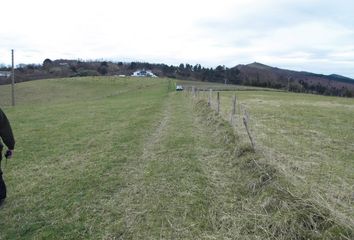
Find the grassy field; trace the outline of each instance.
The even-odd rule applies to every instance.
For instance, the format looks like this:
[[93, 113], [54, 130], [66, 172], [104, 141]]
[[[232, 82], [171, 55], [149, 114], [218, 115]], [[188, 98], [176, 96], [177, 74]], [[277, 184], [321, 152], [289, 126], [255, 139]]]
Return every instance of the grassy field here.
[[[237, 95], [237, 108], [235, 128], [247, 142], [248, 140], [242, 120], [245, 108], [249, 115], [251, 132], [256, 144], [256, 150], [263, 156], [263, 161], [274, 166], [296, 185], [299, 191], [310, 192], [313, 196], [313, 200], [330, 209], [342, 221], [354, 226], [354, 143], [354, 103], [353, 99], [281, 92], [257, 91], [238, 91], [234, 92], [221, 92], [221, 114], [225, 120], [231, 121], [232, 96]], [[207, 102], [209, 94], [200, 94]], [[215, 92], [213, 98], [215, 109], [216, 99]]]
[[[319, 155], [303, 142], [307, 135], [298, 139], [300, 131], [296, 124], [301, 115], [297, 118], [267, 104], [275, 102], [288, 111], [297, 109], [296, 104], [300, 104], [304, 121], [309, 121], [316, 108], [312, 104], [327, 105], [321, 97], [316, 96], [257, 91], [236, 93], [251, 113], [252, 131], [256, 133], [256, 141], [262, 152], [252, 152], [242, 133], [235, 131], [230, 124], [209, 108], [206, 102], [191, 98], [186, 93], [173, 91], [170, 80], [162, 79], [99, 77], [42, 80], [16, 84], [16, 107], [10, 107], [9, 86], [0, 86], [0, 103], [12, 124], [17, 143], [15, 157], [2, 167], [8, 188], [8, 198], [0, 210], [0, 239], [349, 239], [353, 237], [354, 230], [334, 214], [340, 212], [350, 221], [353, 203], [350, 199], [341, 207], [324, 206], [313, 201], [313, 194], [306, 199], [298, 197], [297, 193], [312, 186], [322, 189], [327, 181], [318, 174], [327, 174], [330, 159]], [[343, 125], [342, 133], [347, 132], [348, 138], [341, 139], [342, 135], [328, 135], [334, 142], [340, 141], [335, 148], [342, 153], [336, 160], [340, 165], [332, 169], [333, 175], [332, 180], [340, 179], [340, 184], [345, 183], [346, 194], [352, 194], [353, 180], [351, 176], [353, 165], [349, 160], [352, 156], [350, 113], [345, 113], [347, 108], [352, 109], [353, 105], [349, 100], [333, 98], [333, 109], [337, 110], [334, 120]], [[275, 128], [281, 124], [285, 125], [287, 140], [300, 141], [302, 148], [288, 150]], [[322, 138], [331, 126], [326, 117], [322, 117], [322, 128], [313, 130]], [[322, 161], [327, 163], [322, 169], [309, 170], [307, 166]], [[298, 183], [298, 175], [309, 183], [305, 188], [291, 182]], [[287, 175], [288, 167], [296, 167], [296, 174]], [[329, 117], [333, 115], [317, 109], [317, 113]], [[222, 96], [223, 103], [230, 99], [231, 94]], [[313, 135], [309, 142], [322, 140]], [[311, 178], [312, 171], [318, 171], [317, 177]], [[269, 162], [267, 153], [275, 157]], [[314, 121], [307, 126], [318, 126]], [[344, 194], [341, 189], [337, 189], [337, 194]], [[333, 180], [331, 188], [338, 184]], [[274, 122], [279, 113], [280, 120]], [[302, 162], [297, 158], [303, 156]], [[288, 147], [294, 144], [286, 143]]]
[[197, 81], [181, 80], [177, 80], [177, 84], [182, 85], [182, 86], [187, 89], [191, 89], [194, 85], [194, 87], [202, 90], [207, 90], [212, 89], [216, 91], [237, 91], [235, 90], [242, 91], [246, 91], [250, 90], [257, 91], [283, 91], [281, 90], [273, 89], [256, 87], [239, 85], [227, 84], [218, 83], [206, 82]]
[[[140, 80], [105, 78], [83, 78], [37, 81], [17, 85], [18, 105], [14, 108], [4, 107], [11, 120], [17, 141], [16, 156], [4, 169], [9, 191], [9, 198], [1, 211], [0, 238], [4, 239], [29, 238], [68, 238], [73, 239], [91, 237], [96, 239], [108, 232], [113, 232], [115, 225], [122, 224], [123, 209], [115, 205], [121, 201], [120, 192], [129, 185], [129, 177], [125, 175], [133, 161], [138, 161], [143, 153], [143, 146], [159, 117], [164, 100], [167, 96], [166, 84], [160, 80]], [[1, 99], [3, 103], [8, 101]]]

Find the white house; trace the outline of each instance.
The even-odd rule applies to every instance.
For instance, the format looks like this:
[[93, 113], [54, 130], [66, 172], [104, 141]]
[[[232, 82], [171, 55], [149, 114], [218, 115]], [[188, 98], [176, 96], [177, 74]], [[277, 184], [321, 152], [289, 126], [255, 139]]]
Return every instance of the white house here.
[[158, 77], [150, 70], [138, 70], [134, 72], [131, 76], [138, 77]]

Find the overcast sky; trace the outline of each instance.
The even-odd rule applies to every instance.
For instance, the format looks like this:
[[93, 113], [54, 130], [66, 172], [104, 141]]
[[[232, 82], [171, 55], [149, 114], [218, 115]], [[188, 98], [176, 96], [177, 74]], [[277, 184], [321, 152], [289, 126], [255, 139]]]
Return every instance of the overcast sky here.
[[154, 63], [164, 63], [177, 65], [181, 63], [200, 64], [210, 67], [221, 65], [232, 67], [238, 64], [247, 64], [255, 61], [277, 67], [327, 74], [336, 73], [354, 78], [354, 0], [348, 0], [180, 0], [44, 0], [3, 0], [1, 4], [0, 23], [0, 63], [10, 64], [10, 50], [15, 49], [15, 63], [42, 63], [45, 58], [56, 59], [99, 59], [119, 61], [144, 61]]

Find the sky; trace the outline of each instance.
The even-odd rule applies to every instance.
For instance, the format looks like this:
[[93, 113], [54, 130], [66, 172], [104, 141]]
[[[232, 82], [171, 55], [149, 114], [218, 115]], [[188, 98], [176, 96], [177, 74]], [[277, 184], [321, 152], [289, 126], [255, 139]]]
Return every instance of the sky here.
[[326, 74], [334, 73], [354, 78], [354, 1], [349, 0], [181, 0], [37, 0], [3, 0], [1, 4], [0, 26], [0, 63], [11, 64], [11, 49], [15, 49], [15, 64], [24, 63], [41, 63], [46, 59], [81, 59], [85, 60], [136, 61], [177, 65], [181, 63], [198, 64], [207, 67], [215, 67], [222, 64], [228, 67], [255, 62], [259, 62], [275, 67]]

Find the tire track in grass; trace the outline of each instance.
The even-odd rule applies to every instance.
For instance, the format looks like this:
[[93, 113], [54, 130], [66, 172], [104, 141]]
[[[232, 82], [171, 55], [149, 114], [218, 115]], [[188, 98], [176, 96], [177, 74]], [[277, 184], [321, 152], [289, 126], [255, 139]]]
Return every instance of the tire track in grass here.
[[207, 178], [202, 170], [200, 159], [195, 146], [198, 142], [194, 130], [194, 118], [192, 106], [181, 94], [171, 93], [164, 107], [164, 111], [156, 128], [150, 136], [146, 138], [143, 153], [137, 161], [126, 169], [125, 176], [128, 182], [126, 188], [119, 192], [116, 196], [121, 217], [114, 226], [107, 230], [106, 238], [137, 239], [155, 239], [159, 238], [178, 239], [193, 239], [209, 229], [210, 225], [207, 216], [210, 199], [207, 191]]

